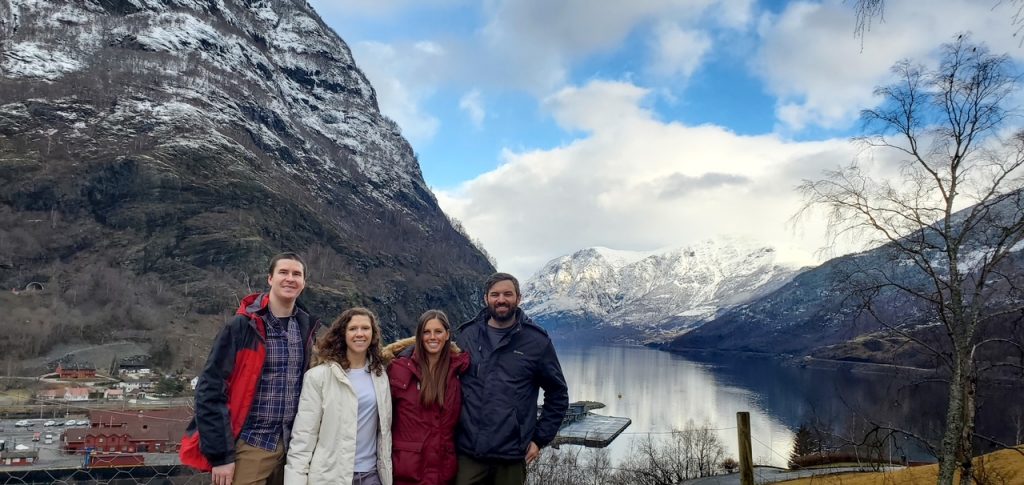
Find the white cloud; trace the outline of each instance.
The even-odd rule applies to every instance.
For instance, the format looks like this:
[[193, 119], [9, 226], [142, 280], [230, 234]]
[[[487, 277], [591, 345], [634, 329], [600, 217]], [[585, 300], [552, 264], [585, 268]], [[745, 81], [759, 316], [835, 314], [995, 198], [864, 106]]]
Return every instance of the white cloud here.
[[721, 0], [716, 7], [717, 12], [714, 16], [723, 27], [734, 29], [743, 29], [752, 21], [755, 2], [755, 0]]
[[551, 112], [559, 126], [566, 130], [574, 130], [593, 131], [620, 123], [630, 123], [638, 120], [649, 121], [652, 113], [639, 106], [650, 91], [626, 82], [595, 80], [583, 88], [572, 86], [564, 88], [546, 99], [543, 104]]
[[802, 177], [820, 175], [821, 169], [850, 162], [855, 150], [844, 140], [798, 143], [786, 141], [776, 136], [741, 136], [719, 126], [692, 126], [660, 121], [642, 104], [648, 91], [623, 82], [595, 81], [584, 86], [565, 89], [547, 99], [545, 106], [564, 127], [588, 131], [587, 136], [553, 149], [504, 153], [501, 166], [466, 183], [456, 191], [439, 194], [438, 199], [445, 211], [461, 220], [498, 260], [500, 268], [526, 276], [551, 258], [588, 246], [597, 245], [626, 249], [647, 249], [678, 245], [724, 234], [733, 234], [771, 243], [792, 259], [808, 262], [821, 241], [822, 228], [813, 222], [800, 227], [801, 235], [796, 237], [786, 223], [800, 204], [794, 189]]
[[669, 78], [679, 77], [685, 80], [690, 77], [700, 64], [707, 53], [711, 50], [712, 42], [708, 34], [700, 31], [683, 29], [673, 22], [661, 22], [654, 30], [654, 38], [652, 44], [653, 56], [651, 69], [658, 77]]
[[423, 55], [432, 56], [441, 56], [445, 54], [445, 49], [437, 43], [432, 41], [420, 41], [413, 44], [414, 50]]
[[473, 123], [475, 127], [479, 128], [482, 126], [486, 113], [483, 104], [481, 94], [479, 90], [474, 89], [462, 96], [459, 102], [459, 108], [465, 112]]
[[[603, 2], [598, 9], [591, 0], [567, 0], [556, 2], [544, 0], [500, 0], [491, 3], [487, 13], [489, 20], [481, 31], [483, 46], [495, 61], [492, 71], [496, 81], [537, 93], [548, 92], [563, 85], [573, 64], [587, 56], [618, 49], [631, 33], [660, 22], [685, 26], [674, 39], [688, 42], [681, 53], [673, 46], [658, 42], [656, 54], [660, 61], [677, 63], [701, 53], [700, 45], [708, 39], [697, 36], [691, 28], [714, 26], [736, 29], [746, 27], [751, 17], [752, 2], [748, 0], [636, 0], [628, 2]], [[694, 68], [684, 61], [681, 66], [683, 71]]]
[[975, 41], [985, 41], [996, 52], [1007, 52], [1018, 58], [1024, 58], [1024, 53], [1017, 47], [1010, 18], [1014, 8], [1006, 2], [991, 2], [971, 0], [938, 0], [931, 2], [887, 1], [884, 22], [876, 21], [863, 40], [854, 37], [855, 16], [847, 1], [827, 0], [822, 3], [792, 2], [778, 15], [765, 14], [760, 21], [761, 47], [753, 63], [754, 69], [764, 81], [769, 92], [779, 98], [776, 115], [783, 127], [790, 130], [800, 130], [810, 126], [841, 128], [855, 120], [861, 108], [869, 107], [877, 101], [872, 95], [873, 87], [888, 80], [890, 66], [904, 57], [923, 62], [935, 54], [939, 45], [952, 40], [955, 34], [972, 30]]
[[[710, 37], [696, 28], [745, 29], [751, 24], [753, 0], [638, 0], [627, 2], [603, 2], [598, 9], [590, 0], [569, 0], [554, 2], [543, 0], [495, 0], [479, 3], [462, 0], [384, 0], [379, 2], [363, 0], [312, 0], [313, 6], [334, 26], [350, 25], [354, 31], [371, 30], [359, 23], [361, 18], [383, 23], [390, 17], [399, 23], [403, 11], [447, 9], [462, 16], [476, 7], [482, 22], [474, 32], [444, 31], [428, 34], [419, 40], [382, 42], [369, 40], [350, 42], [357, 63], [377, 90], [382, 111], [396, 120], [414, 143], [430, 140], [439, 128], [440, 121], [422, 106], [435, 94], [442, 89], [479, 90], [482, 96], [500, 90], [524, 91], [540, 98], [564, 86], [576, 66], [593, 55], [618, 51], [631, 34], [652, 35], [647, 29], [666, 21], [651, 45], [653, 52], [637, 54], [652, 57], [651, 74], [672, 80], [691, 75], [711, 49]], [[338, 33], [347, 40], [349, 33], [343, 30]], [[466, 111], [473, 117], [480, 112]]]
[[[440, 121], [434, 116], [423, 111], [422, 104], [433, 92], [435, 82], [410, 82], [410, 79], [430, 78], [432, 61], [445, 55], [444, 49], [435, 43], [427, 42], [419, 42], [411, 45], [397, 46], [376, 42], [360, 42], [352, 46], [357, 64], [366, 75], [376, 91], [381, 112], [395, 120], [402, 129], [404, 135], [414, 143], [429, 141], [433, 138], [440, 126]], [[407, 55], [414, 51], [416, 55]]]

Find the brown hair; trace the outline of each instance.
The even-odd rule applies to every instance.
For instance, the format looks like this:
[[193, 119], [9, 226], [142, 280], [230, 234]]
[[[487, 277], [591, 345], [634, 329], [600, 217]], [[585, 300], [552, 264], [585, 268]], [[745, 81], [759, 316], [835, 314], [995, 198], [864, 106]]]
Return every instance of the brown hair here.
[[484, 283], [484, 296], [486, 297], [487, 294], [494, 285], [502, 281], [511, 281], [514, 287], [517, 297], [521, 296], [519, 280], [511, 274], [499, 272], [490, 276]]
[[277, 264], [280, 260], [293, 260], [298, 262], [302, 265], [303, 273], [306, 274], [306, 263], [297, 253], [291, 252], [284, 252], [276, 255], [270, 260], [268, 271], [268, 275], [273, 275]]
[[347, 357], [347, 345], [345, 337], [348, 325], [355, 316], [367, 316], [371, 323], [371, 339], [367, 354], [369, 370], [380, 376], [383, 371], [383, 359], [381, 353], [381, 331], [375, 314], [367, 308], [356, 307], [344, 311], [333, 322], [329, 328], [316, 342], [312, 364], [314, 366], [331, 361], [339, 363], [343, 369], [347, 370], [351, 367]]
[[449, 332], [450, 340], [450, 324], [448, 318], [442, 310], [428, 310], [419, 317], [415, 336], [416, 342], [412, 360], [418, 365], [422, 377], [421, 384], [420, 400], [425, 407], [435, 403], [443, 407], [445, 400], [445, 393], [450, 361], [450, 342], [445, 342], [442, 346], [436, 367], [431, 368], [425, 349], [423, 338], [425, 327], [428, 322], [435, 319], [441, 322], [445, 330]]

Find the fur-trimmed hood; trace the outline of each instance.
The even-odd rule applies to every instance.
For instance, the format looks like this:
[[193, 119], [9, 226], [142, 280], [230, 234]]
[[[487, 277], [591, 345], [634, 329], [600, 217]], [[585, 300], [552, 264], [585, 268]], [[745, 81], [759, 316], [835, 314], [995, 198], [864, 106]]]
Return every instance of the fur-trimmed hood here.
[[[414, 336], [396, 341], [386, 346], [382, 350], [382, 356], [385, 365], [389, 365], [391, 361], [400, 356], [407, 350], [409, 351], [409, 355], [411, 355], [411, 349], [415, 346], [416, 340]], [[462, 352], [460, 348], [456, 345], [454, 341], [449, 341], [451, 354], [457, 354]]]

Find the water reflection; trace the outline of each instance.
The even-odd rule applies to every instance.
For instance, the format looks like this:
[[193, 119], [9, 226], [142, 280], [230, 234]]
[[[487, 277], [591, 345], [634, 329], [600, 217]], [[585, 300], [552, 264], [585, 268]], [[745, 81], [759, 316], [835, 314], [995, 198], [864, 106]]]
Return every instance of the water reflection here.
[[756, 394], [741, 387], [720, 382], [708, 364], [694, 362], [673, 354], [640, 347], [584, 347], [556, 342], [560, 359], [570, 390], [571, 400], [596, 400], [606, 404], [607, 408], [597, 411], [602, 414], [629, 417], [634, 423], [611, 446], [613, 459], [618, 460], [627, 453], [632, 439], [650, 433], [660, 433], [685, 427], [689, 421], [700, 425], [706, 423], [718, 430], [729, 456], [738, 457], [735, 412], [750, 411], [753, 442], [753, 455], [761, 461], [783, 466], [793, 442], [793, 434], [786, 425], [766, 411]]
[[[864, 417], [937, 442], [944, 422], [945, 384], [940, 382], [921, 382], [920, 376], [863, 373], [863, 367], [840, 370], [821, 370], [781, 364], [771, 359], [740, 354], [674, 354], [640, 347], [575, 345], [568, 342], [555, 342], [573, 400], [597, 400], [608, 406], [598, 413], [632, 418], [633, 424], [611, 446], [613, 459], [621, 459], [628, 451], [631, 439], [647, 433], [661, 433], [693, 423], [708, 423], [719, 432], [728, 454], [738, 458], [735, 412], [750, 411], [754, 458], [784, 467], [799, 423], [816, 421], [849, 438], [858, 438], [864, 431]], [[1024, 425], [1024, 410], [1019, 403], [1020, 389], [991, 387], [979, 391], [978, 432], [1007, 443], [1019, 441]], [[891, 454], [913, 460], [932, 460], [926, 448], [910, 440], [901, 439]], [[983, 453], [994, 448], [990, 443], [978, 441], [976, 450]]]

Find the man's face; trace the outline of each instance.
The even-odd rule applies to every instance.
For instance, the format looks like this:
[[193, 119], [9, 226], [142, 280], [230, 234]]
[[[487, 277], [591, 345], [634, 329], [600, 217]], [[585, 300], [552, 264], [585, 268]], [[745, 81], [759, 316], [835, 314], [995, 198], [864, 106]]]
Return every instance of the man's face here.
[[283, 300], [296, 300], [304, 288], [304, 270], [303, 265], [299, 261], [287, 259], [281, 259], [276, 264], [268, 279], [271, 295]]
[[498, 282], [491, 287], [485, 296], [485, 303], [492, 318], [498, 321], [507, 321], [513, 318], [519, 302], [519, 297], [512, 282], [508, 280], [504, 280]]

